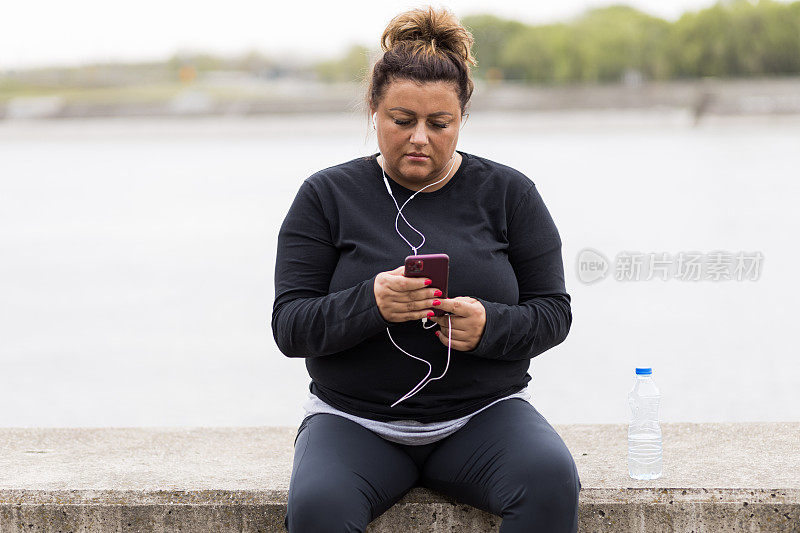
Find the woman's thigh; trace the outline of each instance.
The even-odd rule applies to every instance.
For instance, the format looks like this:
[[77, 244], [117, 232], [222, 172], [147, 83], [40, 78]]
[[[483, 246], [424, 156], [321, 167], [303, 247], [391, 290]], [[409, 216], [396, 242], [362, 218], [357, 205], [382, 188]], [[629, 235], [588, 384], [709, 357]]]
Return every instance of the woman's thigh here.
[[415, 464], [399, 446], [385, 440], [351, 420], [331, 414], [323, 413], [309, 416], [300, 427], [296, 440], [285, 524], [290, 533], [363, 532], [369, 522], [384, 512], [413, 487], [418, 478], [418, 470]]
[[472, 417], [466, 425], [443, 441], [428, 458], [422, 469], [420, 484], [448, 495], [459, 501], [501, 516], [503, 521], [500, 529], [502, 533], [523, 532], [573, 532], [577, 530], [577, 507], [580, 482], [573, 458], [560, 436], [531, 404], [521, 398], [501, 401]]

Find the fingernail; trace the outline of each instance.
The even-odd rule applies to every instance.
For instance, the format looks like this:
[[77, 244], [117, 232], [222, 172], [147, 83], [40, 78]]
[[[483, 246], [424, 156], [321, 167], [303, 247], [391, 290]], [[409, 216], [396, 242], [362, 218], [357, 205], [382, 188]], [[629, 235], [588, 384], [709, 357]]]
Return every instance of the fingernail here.
[[432, 305], [437, 306], [435, 305], [439, 305], [442, 303], [438, 300], [433, 300]]
[[436, 331], [435, 334], [437, 337], [441, 334], [440, 333], [439, 331]]
[[442, 292], [438, 289], [436, 289], [434, 293], [434, 296], [441, 296], [442, 294]]
[[427, 278], [424, 282], [424, 286], [425, 284], [426, 286], [431, 284], [432, 282], [432, 280], [428, 279]]
[[428, 317], [431, 317], [435, 315], [436, 314], [432, 311], [429, 311], [427, 314]]

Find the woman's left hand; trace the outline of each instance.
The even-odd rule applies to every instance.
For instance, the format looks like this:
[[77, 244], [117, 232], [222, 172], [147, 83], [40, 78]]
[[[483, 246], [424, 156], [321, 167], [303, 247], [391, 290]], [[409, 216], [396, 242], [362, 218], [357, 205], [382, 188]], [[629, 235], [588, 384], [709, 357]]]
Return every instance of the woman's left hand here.
[[473, 350], [478, 344], [482, 336], [486, 321], [486, 312], [484, 307], [477, 299], [470, 297], [457, 297], [453, 298], [440, 298], [441, 304], [436, 308], [453, 313], [449, 316], [451, 329], [448, 326], [448, 316], [429, 318], [441, 326], [437, 336], [444, 346], [448, 346], [448, 337], [452, 339], [451, 348], [461, 351]]

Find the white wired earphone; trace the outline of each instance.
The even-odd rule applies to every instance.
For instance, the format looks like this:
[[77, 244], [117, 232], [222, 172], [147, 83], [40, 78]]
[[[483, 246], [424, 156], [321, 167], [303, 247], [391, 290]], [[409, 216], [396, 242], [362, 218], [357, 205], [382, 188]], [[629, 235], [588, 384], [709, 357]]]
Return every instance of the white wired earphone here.
[[[411, 248], [414, 255], [417, 255], [417, 250], [422, 247], [425, 241], [425, 236], [410, 224], [402, 213], [402, 209], [421, 191], [446, 179], [452, 170], [455, 164], [455, 151], [451, 157], [453, 161], [445, 177], [435, 182], [430, 184], [415, 192], [400, 207], [394, 196], [384, 169], [382, 168], [384, 182], [390, 196], [394, 202], [398, 212], [395, 222], [395, 227], [396, 231]], [[443, 378], [449, 367], [451, 352], [451, 339], [450, 335], [452, 335], [450, 315], [448, 313], [448, 329], [449, 333], [448, 338], [447, 363], [443, 373], [439, 376], [428, 380], [432, 370], [432, 366], [430, 362], [426, 360], [415, 356], [402, 349], [393, 339], [388, 327], [386, 328], [388, 336], [395, 347], [405, 354], [428, 365], [429, 369], [425, 377], [410, 391], [391, 405], [393, 407], [402, 401], [409, 398], [414, 395], [430, 382], [436, 380]], [[397, 226], [401, 216], [407, 225], [422, 237], [422, 242], [417, 246], [412, 245], [402, 234]], [[377, 131], [376, 112], [372, 116], [373, 127]], [[422, 321], [424, 329], [431, 329], [435, 324], [429, 327], [425, 325], [428, 319], [423, 317]]]

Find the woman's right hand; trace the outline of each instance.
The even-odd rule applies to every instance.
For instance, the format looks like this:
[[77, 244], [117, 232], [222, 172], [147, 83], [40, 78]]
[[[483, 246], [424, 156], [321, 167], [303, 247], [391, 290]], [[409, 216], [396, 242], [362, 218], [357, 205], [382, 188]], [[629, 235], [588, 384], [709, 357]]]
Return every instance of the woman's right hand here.
[[426, 317], [433, 316], [432, 308], [436, 300], [436, 294], [441, 295], [441, 290], [424, 284], [427, 280], [430, 284], [429, 278], [421, 277], [407, 277], [403, 275], [405, 267], [401, 266], [393, 270], [381, 272], [375, 277], [374, 286], [374, 292], [378, 308], [384, 319], [390, 322], [402, 322], [420, 319]]

